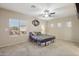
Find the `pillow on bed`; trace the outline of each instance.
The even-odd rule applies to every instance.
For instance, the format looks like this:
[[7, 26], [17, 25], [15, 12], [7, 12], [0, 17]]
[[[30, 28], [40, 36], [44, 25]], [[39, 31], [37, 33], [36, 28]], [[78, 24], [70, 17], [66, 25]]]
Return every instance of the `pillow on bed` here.
[[36, 36], [37, 34], [34, 32], [31, 33]]
[[38, 37], [36, 36], [32, 36], [33, 39], [38, 39]]
[[35, 32], [36, 35], [41, 35], [41, 32]]

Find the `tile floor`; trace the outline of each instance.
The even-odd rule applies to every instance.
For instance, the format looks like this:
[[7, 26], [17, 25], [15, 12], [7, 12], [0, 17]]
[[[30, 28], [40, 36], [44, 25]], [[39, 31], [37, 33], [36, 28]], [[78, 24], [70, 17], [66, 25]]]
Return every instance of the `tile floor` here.
[[79, 47], [75, 45], [74, 44], [74, 43], [69, 42], [60, 40], [56, 40], [55, 43], [51, 43], [51, 44], [45, 47], [41, 46], [43, 47], [41, 47], [35, 44], [28, 41], [29, 42], [26, 42], [15, 45], [2, 48], [0, 48], [0, 56], [78, 56], [79, 54]]

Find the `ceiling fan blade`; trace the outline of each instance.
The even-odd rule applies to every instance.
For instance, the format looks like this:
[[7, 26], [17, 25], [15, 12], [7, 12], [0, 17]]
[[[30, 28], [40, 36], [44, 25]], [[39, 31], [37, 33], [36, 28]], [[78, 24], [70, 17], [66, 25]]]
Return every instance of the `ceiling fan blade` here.
[[55, 12], [51, 13], [50, 12], [49, 16], [52, 17], [54, 16]]
[[55, 12], [51, 13], [49, 14], [55, 14]]

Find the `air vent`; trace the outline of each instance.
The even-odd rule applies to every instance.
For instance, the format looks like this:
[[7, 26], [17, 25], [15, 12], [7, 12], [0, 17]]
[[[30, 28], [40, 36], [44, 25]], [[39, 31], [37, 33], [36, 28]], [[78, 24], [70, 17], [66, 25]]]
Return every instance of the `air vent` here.
[[31, 5], [31, 8], [36, 8], [36, 6], [35, 5]]

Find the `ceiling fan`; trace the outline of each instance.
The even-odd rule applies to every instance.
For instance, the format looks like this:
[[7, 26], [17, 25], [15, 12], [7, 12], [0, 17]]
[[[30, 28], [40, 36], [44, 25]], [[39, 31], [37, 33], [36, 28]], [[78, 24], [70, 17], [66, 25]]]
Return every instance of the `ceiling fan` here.
[[50, 12], [50, 10], [46, 10], [48, 9], [44, 10], [42, 14], [40, 15], [43, 17], [53, 17], [55, 13], [56, 12]]

